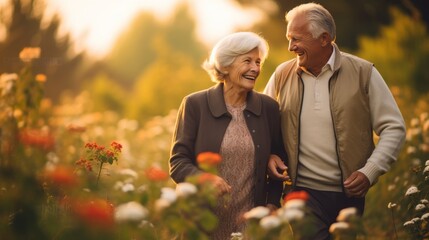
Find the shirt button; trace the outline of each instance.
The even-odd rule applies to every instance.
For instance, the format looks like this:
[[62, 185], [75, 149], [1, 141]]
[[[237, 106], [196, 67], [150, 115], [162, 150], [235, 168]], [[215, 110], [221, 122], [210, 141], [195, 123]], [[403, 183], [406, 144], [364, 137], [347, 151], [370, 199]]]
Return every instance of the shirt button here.
[[257, 148], [260, 148], [260, 145], [258, 143]]
[[253, 133], [255, 133], [257, 131], [253, 129], [252, 132]]
[[247, 114], [248, 119], [250, 116], [250, 114]]

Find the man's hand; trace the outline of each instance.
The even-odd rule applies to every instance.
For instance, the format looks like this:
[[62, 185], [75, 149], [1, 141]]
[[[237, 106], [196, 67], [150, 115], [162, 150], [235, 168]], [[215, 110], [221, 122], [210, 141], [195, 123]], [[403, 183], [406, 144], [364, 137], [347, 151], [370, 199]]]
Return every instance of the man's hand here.
[[268, 163], [268, 175], [272, 178], [277, 180], [286, 181], [290, 180], [290, 177], [286, 174], [282, 174], [285, 173], [287, 171], [287, 167], [283, 162], [277, 155], [271, 154]]
[[370, 182], [368, 178], [362, 173], [358, 171], [354, 171], [344, 182], [344, 185], [347, 196], [352, 197], [364, 197], [368, 191], [370, 187]]

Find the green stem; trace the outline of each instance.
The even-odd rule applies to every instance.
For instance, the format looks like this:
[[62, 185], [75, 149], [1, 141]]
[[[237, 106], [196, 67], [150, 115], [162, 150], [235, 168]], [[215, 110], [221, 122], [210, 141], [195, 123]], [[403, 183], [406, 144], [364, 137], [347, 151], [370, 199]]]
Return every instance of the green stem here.
[[392, 220], [395, 233], [396, 240], [398, 239], [398, 237], [395, 221], [393, 209], [391, 209]]
[[98, 186], [98, 185], [101, 173], [102, 167], [104, 163], [102, 162], [101, 161], [100, 166], [97, 178], [97, 188]]

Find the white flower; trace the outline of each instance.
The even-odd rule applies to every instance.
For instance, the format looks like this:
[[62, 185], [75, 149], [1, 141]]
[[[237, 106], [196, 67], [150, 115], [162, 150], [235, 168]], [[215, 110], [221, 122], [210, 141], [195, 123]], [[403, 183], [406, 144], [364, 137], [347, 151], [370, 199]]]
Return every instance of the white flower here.
[[305, 203], [306, 203], [304, 200], [300, 199], [292, 199], [288, 201], [287, 201], [284, 206], [284, 208], [289, 209], [295, 208], [296, 209], [303, 209], [305, 207]]
[[171, 204], [171, 202], [165, 199], [157, 199], [155, 202], [155, 210], [160, 211], [161, 211], [166, 208], [170, 206]]
[[428, 204], [429, 202], [427, 199], [422, 199], [421, 198], [420, 203], [424, 204]]
[[183, 183], [178, 183], [176, 187], [176, 193], [178, 197], [186, 197], [190, 195], [195, 194], [197, 191], [197, 187], [191, 183], [185, 182], [181, 182]]
[[121, 190], [124, 192], [133, 192], [135, 189], [134, 185], [130, 183], [127, 183], [125, 184], [121, 187]]
[[407, 154], [411, 154], [416, 153], [417, 150], [416, 147], [412, 146], [408, 146], [406, 150]]
[[167, 200], [168, 202], [172, 203], [176, 201], [177, 197], [176, 190], [171, 188], [165, 187], [161, 189], [161, 199]]
[[334, 223], [330, 226], [329, 231], [331, 233], [335, 233], [335, 232], [348, 229], [350, 227], [349, 224], [350, 223], [344, 222], [338, 222]]
[[127, 168], [128, 169], [121, 169], [119, 172], [119, 174], [133, 177], [134, 178], [138, 178], [138, 176], [137, 172], [131, 169]]
[[137, 190], [138, 193], [143, 193], [147, 191], [148, 190], [148, 186], [146, 185], [142, 185], [138, 187]]
[[302, 219], [304, 216], [305, 215], [303, 210], [295, 208], [288, 209], [282, 208], [281, 208], [277, 210], [277, 213], [282, 220], [287, 222], [291, 222]]
[[278, 217], [273, 215], [269, 215], [269, 216], [264, 217], [260, 220], [260, 224], [263, 229], [268, 230], [275, 228], [281, 225], [281, 221]]
[[421, 216], [421, 220], [429, 220], [429, 213], [426, 213]]
[[424, 209], [427, 207], [425, 205], [420, 203], [421, 204], [417, 204], [415, 208], [416, 211], [419, 211]]
[[406, 136], [407, 140], [411, 140], [416, 136], [420, 134], [421, 134], [421, 129], [417, 128], [412, 128], [408, 130]]
[[118, 123], [118, 128], [122, 130], [136, 131], [138, 128], [138, 121], [136, 120], [125, 119], [121, 119]]
[[418, 167], [421, 165], [421, 160], [418, 158], [413, 158], [412, 161], [412, 165]]
[[5, 73], [0, 75], [0, 84], [1, 96], [4, 96], [11, 92], [12, 89], [15, 84], [16, 80], [18, 79], [18, 75], [15, 73]]
[[429, 166], [429, 160], [426, 160], [425, 165], [425, 166]]
[[405, 227], [410, 226], [414, 224], [414, 221], [408, 221], [404, 223], [403, 226]]
[[410, 126], [413, 127], [417, 127], [418, 126], [420, 122], [418, 118], [412, 118], [410, 122]]
[[232, 233], [231, 234], [231, 240], [242, 240], [243, 238], [243, 234], [240, 232], [234, 232]]
[[113, 187], [113, 189], [118, 190], [122, 188], [124, 184], [122, 181], [119, 181], [115, 182], [115, 183]]
[[138, 226], [138, 228], [148, 227], [153, 228], [154, 228], [154, 225], [150, 222], [146, 220], [143, 220], [143, 222], [142, 220]]
[[419, 149], [424, 152], [429, 152], [429, 144], [423, 143], [419, 145]]
[[395, 203], [394, 203], [389, 202], [388, 205], [388, 209], [394, 208], [398, 205]]
[[259, 206], [252, 209], [244, 214], [244, 218], [247, 219], [255, 218], [260, 219], [266, 216], [270, 213], [270, 211], [267, 207]]
[[405, 196], [409, 196], [417, 193], [420, 192], [416, 186], [412, 186], [409, 188], [408, 189], [405, 194]]
[[423, 171], [423, 175], [424, 173], [425, 175], [429, 173], [429, 166], [426, 166]]
[[142, 220], [148, 216], [149, 212], [148, 210], [139, 203], [134, 201], [132, 201], [127, 203], [119, 205], [115, 210], [115, 220], [119, 222], [127, 222], [125, 221], [137, 222]]
[[341, 222], [342, 221], [347, 221], [356, 216], [357, 214], [357, 209], [353, 207], [349, 207], [349, 208], [342, 209], [339, 213], [337, 217], [337, 221]]

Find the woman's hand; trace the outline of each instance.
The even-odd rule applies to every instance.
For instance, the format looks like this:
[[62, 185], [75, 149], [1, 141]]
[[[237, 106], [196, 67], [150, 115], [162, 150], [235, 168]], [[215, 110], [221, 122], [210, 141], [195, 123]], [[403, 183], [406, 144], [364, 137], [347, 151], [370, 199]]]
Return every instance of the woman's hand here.
[[278, 208], [276, 205], [268, 203], [266, 206], [270, 211], [270, 213], [274, 213]]
[[218, 196], [222, 196], [228, 193], [230, 193], [232, 188], [231, 187], [224, 179], [214, 174], [207, 173], [211, 175], [210, 179], [211, 179], [210, 183], [216, 191]]

